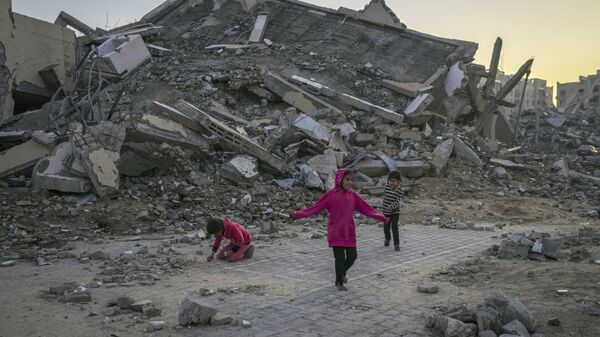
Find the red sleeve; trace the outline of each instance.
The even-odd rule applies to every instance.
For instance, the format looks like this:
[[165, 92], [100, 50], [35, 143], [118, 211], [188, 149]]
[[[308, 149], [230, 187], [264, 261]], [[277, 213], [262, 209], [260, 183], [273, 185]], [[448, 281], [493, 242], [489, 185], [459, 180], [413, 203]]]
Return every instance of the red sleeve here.
[[387, 223], [390, 219], [381, 213], [376, 210], [356, 193], [353, 193], [355, 200], [355, 209], [362, 214], [368, 217]]
[[293, 219], [300, 219], [309, 217], [315, 215], [328, 208], [331, 200], [330, 196], [331, 190], [321, 197], [314, 205], [310, 207], [293, 213]]

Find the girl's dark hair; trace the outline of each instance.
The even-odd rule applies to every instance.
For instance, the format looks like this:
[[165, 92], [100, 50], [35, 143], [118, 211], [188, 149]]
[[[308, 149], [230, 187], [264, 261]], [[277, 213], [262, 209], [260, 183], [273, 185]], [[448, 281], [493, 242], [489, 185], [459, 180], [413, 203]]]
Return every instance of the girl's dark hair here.
[[210, 234], [215, 234], [224, 231], [224, 225], [222, 220], [217, 218], [212, 218], [208, 220], [206, 228], [207, 228], [207, 232]]
[[396, 170], [390, 172], [388, 178], [388, 180], [395, 179], [400, 181], [402, 180], [402, 176], [400, 172]]
[[351, 174], [354, 174], [355, 172], [353, 170], [347, 169], [344, 173], [343, 177], [341, 178], [344, 179], [347, 175]]

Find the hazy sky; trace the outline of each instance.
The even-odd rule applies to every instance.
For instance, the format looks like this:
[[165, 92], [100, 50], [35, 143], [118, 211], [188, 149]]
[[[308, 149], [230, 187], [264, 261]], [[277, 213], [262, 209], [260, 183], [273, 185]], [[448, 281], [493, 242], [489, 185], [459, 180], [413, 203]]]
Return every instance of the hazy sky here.
[[[531, 57], [535, 58], [532, 76], [547, 79], [550, 86], [556, 86], [556, 81], [565, 82], [577, 81], [579, 75], [595, 74], [600, 67], [600, 0], [577, 0], [573, 1], [559, 0], [422, 0], [417, 1], [399, 0], [388, 0], [387, 3], [404, 23], [411, 29], [434, 35], [477, 42], [479, 46], [475, 61], [488, 67], [495, 38], [500, 35], [504, 41], [503, 55], [501, 66], [507, 73], [514, 73], [522, 63]], [[13, 8], [16, 12], [53, 22], [61, 9], [66, 11], [93, 27], [116, 26], [135, 21], [164, 0], [13, 0]], [[315, 4], [336, 9], [342, 6], [361, 10], [369, 0], [308, 0]]]

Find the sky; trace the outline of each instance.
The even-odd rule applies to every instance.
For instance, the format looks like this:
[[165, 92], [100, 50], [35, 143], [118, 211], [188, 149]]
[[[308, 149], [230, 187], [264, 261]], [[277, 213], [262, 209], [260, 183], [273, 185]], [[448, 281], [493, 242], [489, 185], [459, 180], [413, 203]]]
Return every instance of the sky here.
[[[504, 44], [500, 69], [511, 75], [529, 58], [535, 58], [531, 77], [546, 79], [549, 86], [556, 86], [557, 81], [562, 83], [578, 81], [579, 76], [594, 74], [600, 67], [600, 0], [504, 0], [500, 1], [492, 0], [386, 0], [387, 4], [410, 29], [442, 37], [472, 41], [479, 44], [475, 62], [488, 66], [496, 37], [502, 37]], [[12, 0], [14, 12], [53, 22], [61, 9], [93, 27], [113, 27], [136, 21], [164, 0]], [[304, 0], [318, 5], [336, 9], [341, 6], [361, 10], [369, 0]]]

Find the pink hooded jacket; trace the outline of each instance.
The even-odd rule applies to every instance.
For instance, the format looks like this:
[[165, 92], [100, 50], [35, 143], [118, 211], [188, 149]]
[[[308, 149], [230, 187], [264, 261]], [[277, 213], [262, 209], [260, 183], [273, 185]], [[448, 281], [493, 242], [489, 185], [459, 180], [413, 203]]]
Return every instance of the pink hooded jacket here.
[[342, 181], [347, 169], [341, 169], [336, 173], [335, 184], [335, 188], [329, 191], [318, 200], [312, 207], [298, 211], [292, 214], [292, 218], [299, 219], [309, 217], [317, 214], [326, 209], [329, 214], [327, 239], [330, 247], [356, 247], [356, 231], [354, 219], [354, 212], [357, 211], [366, 216], [384, 222], [388, 222], [389, 218], [378, 212], [358, 195], [355, 191], [342, 189]]

